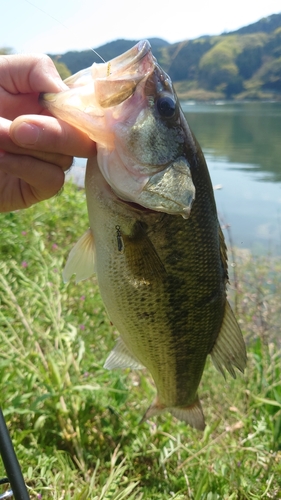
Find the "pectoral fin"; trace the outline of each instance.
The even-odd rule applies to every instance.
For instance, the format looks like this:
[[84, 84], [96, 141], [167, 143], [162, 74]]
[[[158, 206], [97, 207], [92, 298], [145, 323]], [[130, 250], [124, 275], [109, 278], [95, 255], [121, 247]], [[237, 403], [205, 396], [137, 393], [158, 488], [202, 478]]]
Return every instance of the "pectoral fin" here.
[[117, 368], [143, 369], [144, 367], [128, 350], [123, 341], [120, 337], [119, 337], [114, 348], [110, 353], [103, 367], [109, 370]]
[[94, 265], [94, 244], [93, 235], [91, 229], [88, 229], [71, 250], [66, 263], [65, 267], [63, 271], [63, 278], [64, 282], [68, 282], [73, 274], [76, 274], [76, 283], [82, 280], [89, 278], [95, 272]]
[[217, 369], [225, 378], [224, 366], [234, 379], [236, 377], [234, 367], [238, 368], [241, 372], [244, 372], [247, 360], [246, 349], [243, 337], [239, 326], [228, 302], [226, 302], [225, 314], [220, 332], [215, 344], [211, 352], [212, 361]]

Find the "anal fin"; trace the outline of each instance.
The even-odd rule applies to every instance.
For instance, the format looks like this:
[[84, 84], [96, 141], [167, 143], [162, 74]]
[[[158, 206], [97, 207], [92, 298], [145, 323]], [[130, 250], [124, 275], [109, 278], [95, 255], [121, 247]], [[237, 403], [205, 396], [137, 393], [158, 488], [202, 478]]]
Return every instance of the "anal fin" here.
[[236, 378], [236, 374], [234, 368], [235, 367], [243, 373], [246, 366], [247, 358], [245, 343], [239, 326], [228, 302], [226, 302], [225, 313], [221, 329], [215, 344], [211, 352], [212, 361], [217, 369], [225, 377], [224, 366], [233, 378]]
[[144, 367], [129, 351], [120, 336], [117, 340], [116, 344], [106, 360], [104, 367], [109, 370], [117, 368], [143, 369]]
[[94, 262], [94, 242], [93, 235], [91, 229], [88, 229], [84, 234], [78, 241], [71, 250], [66, 263], [65, 267], [63, 271], [63, 278], [64, 282], [68, 282], [73, 274], [76, 274], [76, 284], [80, 281], [88, 278], [95, 273]]

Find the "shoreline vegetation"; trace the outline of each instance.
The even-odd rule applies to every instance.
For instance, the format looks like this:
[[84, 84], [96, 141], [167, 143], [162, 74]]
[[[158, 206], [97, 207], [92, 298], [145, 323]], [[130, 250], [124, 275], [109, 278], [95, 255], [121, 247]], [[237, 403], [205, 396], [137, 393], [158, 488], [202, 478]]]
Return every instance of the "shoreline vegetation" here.
[[265, 92], [259, 90], [251, 91], [246, 91], [234, 96], [228, 97], [223, 92], [209, 91], [201, 88], [190, 90], [185, 90], [185, 85], [181, 82], [176, 82], [174, 85], [179, 100], [184, 101], [204, 102], [208, 103], [225, 101], [228, 102], [247, 102], [251, 101], [256, 102], [281, 102], [281, 94], [277, 93]]
[[[205, 431], [201, 433], [175, 420], [168, 414], [139, 425], [140, 420], [155, 394], [151, 379], [146, 371], [104, 370], [103, 364], [117, 337], [117, 333], [110, 323], [101, 300], [95, 277], [75, 285], [74, 278], [65, 286], [61, 274], [69, 250], [88, 226], [84, 190], [69, 182], [57, 197], [25, 210], [1, 215], [0, 268], [0, 400], [29, 491], [31, 499], [116, 500], [156, 500], [160, 499], [195, 500], [244, 500], [281, 499], [281, 342], [280, 338], [281, 310], [281, 260], [268, 255], [256, 257], [244, 251], [229, 248], [229, 265], [231, 273], [229, 296], [247, 344], [248, 363], [245, 375], [224, 380], [208, 359], [199, 392], [207, 423]], [[6, 473], [0, 463], [0, 478]]]

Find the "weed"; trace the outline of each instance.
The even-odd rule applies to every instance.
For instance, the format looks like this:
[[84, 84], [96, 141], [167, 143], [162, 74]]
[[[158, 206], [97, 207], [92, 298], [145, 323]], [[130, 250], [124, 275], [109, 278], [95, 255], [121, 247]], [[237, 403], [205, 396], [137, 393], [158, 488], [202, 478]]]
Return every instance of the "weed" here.
[[139, 421], [154, 395], [154, 388], [148, 373], [125, 370], [107, 371], [103, 369], [104, 362], [113, 345], [117, 333], [110, 324], [101, 301], [95, 278], [75, 285], [72, 281], [67, 285], [62, 283], [61, 272], [68, 251], [88, 225], [84, 193], [68, 183], [61, 195], [25, 211], [1, 215], [0, 272], [0, 400], [32, 499], [115, 500], [156, 500], [161, 499], [220, 500], [281, 499], [281, 376], [280, 326], [281, 266], [279, 261], [269, 257], [254, 258], [242, 252], [236, 254], [236, 288], [229, 291], [231, 299], [236, 303], [237, 315], [248, 345], [248, 365], [245, 376], [225, 381], [208, 360], [200, 389], [200, 394], [208, 426], [202, 434], [175, 420], [168, 414], [141, 425]]

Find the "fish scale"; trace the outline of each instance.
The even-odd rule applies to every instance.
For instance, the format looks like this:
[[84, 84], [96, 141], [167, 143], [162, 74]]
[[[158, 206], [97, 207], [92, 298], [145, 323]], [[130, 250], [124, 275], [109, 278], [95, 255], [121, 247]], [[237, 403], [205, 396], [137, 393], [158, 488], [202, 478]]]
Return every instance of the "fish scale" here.
[[[199, 198], [195, 203], [190, 218], [185, 220], [178, 216], [158, 214], [150, 214], [127, 207], [124, 215], [124, 207], [118, 200], [110, 201], [97, 192], [91, 199], [91, 211], [99, 221], [109, 212], [110, 227], [105, 227], [100, 245], [94, 230], [94, 238], [101, 253], [111, 255], [111, 261], [103, 260], [97, 254], [96, 259], [99, 266], [98, 277], [102, 297], [114, 325], [122, 334], [122, 339], [129, 350], [151, 373], [157, 387], [159, 399], [165, 401], [168, 407], [188, 405], [193, 399], [204, 368], [206, 358], [219, 333], [223, 317], [226, 293], [225, 288], [225, 274], [220, 261], [220, 251], [218, 235], [214, 238], [212, 230], [202, 251], [198, 252], [197, 232], [202, 233], [202, 227], [197, 220], [201, 212], [195, 208], [201, 203]], [[133, 235], [135, 225], [139, 220], [150, 230], [142, 237], [149, 238], [160, 261], [165, 263], [162, 276], [145, 276], [147, 255], [141, 252], [136, 254], [134, 260], [127, 258], [127, 247], [131, 245], [128, 236]], [[125, 246], [124, 253], [119, 253], [115, 233], [116, 224], [120, 227]], [[100, 172], [96, 170], [96, 179], [91, 185], [100, 186]], [[220, 272], [212, 266], [210, 273], [210, 263], [216, 262]], [[211, 239], [215, 240], [212, 246], [214, 251], [210, 252]], [[174, 252], [179, 256], [175, 262]], [[94, 221], [93, 228], [99, 223]], [[215, 294], [218, 300], [212, 299]], [[144, 318], [140, 322], [140, 314]]]
[[246, 365], [246, 351], [241, 331], [228, 303], [226, 293], [228, 279], [226, 246], [218, 220], [212, 185], [202, 151], [186, 122], [169, 76], [162, 70], [153, 56], [148, 42], [143, 41], [124, 54], [106, 64], [98, 64], [67, 79], [68, 91], [42, 96], [50, 112], [87, 133], [97, 144], [97, 157], [88, 159], [85, 182], [90, 228], [71, 251], [63, 274], [66, 281], [76, 272], [76, 282], [84, 279], [96, 272], [101, 294], [110, 319], [121, 335], [106, 361], [105, 368], [111, 369], [128, 367], [132, 369], [146, 368], [150, 371], [157, 390], [156, 398], [144, 415], [143, 420], [166, 411], [201, 431], [205, 426], [204, 416], [198, 396], [198, 389], [208, 354], [212, 357], [215, 366], [224, 376], [224, 367], [235, 378], [235, 367], [243, 372]]

